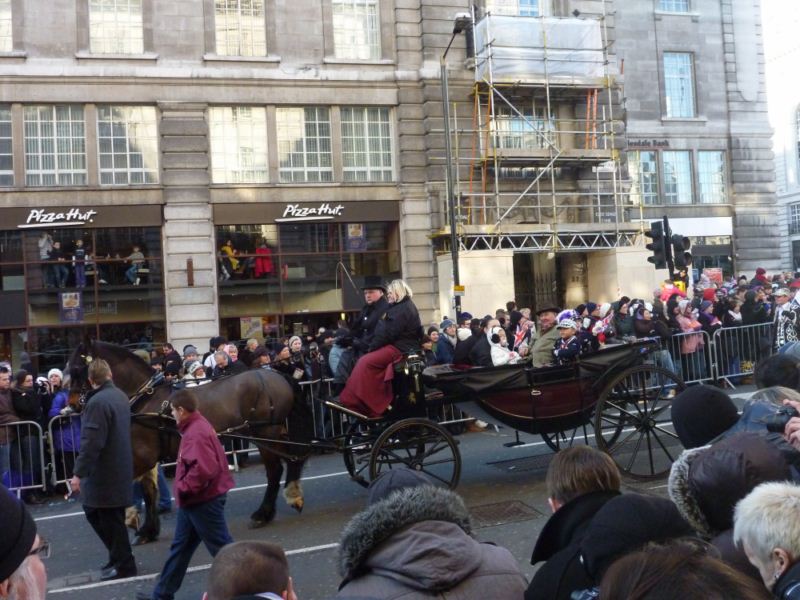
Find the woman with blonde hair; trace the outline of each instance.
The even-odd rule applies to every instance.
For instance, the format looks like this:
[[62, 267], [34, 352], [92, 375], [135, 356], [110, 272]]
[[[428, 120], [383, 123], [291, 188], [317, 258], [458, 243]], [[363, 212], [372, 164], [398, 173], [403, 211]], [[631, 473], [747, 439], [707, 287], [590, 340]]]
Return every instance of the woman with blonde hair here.
[[388, 309], [377, 325], [367, 353], [358, 360], [339, 398], [342, 405], [371, 417], [381, 416], [391, 403], [393, 397], [392, 382], [394, 374], [393, 365], [401, 359], [404, 353], [419, 350], [423, 333], [423, 329], [417, 308], [412, 301], [412, 289], [401, 279], [396, 279], [387, 286]]

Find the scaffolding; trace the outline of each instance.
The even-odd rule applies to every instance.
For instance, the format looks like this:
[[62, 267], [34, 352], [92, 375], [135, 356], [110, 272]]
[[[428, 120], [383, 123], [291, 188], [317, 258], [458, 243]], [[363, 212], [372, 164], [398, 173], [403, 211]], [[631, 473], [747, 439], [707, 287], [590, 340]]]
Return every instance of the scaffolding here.
[[602, 14], [572, 18], [510, 16], [473, 13], [472, 46], [475, 52], [470, 64], [475, 73], [467, 106], [456, 101], [451, 108], [454, 156], [448, 158], [455, 163], [455, 190], [459, 245], [463, 250], [483, 248], [557, 252], [579, 251], [635, 245], [641, 229], [641, 206], [630, 202], [620, 158], [625, 145], [625, 123], [616, 116], [621, 114], [621, 84], [609, 61], [607, 19], [604, 0]]

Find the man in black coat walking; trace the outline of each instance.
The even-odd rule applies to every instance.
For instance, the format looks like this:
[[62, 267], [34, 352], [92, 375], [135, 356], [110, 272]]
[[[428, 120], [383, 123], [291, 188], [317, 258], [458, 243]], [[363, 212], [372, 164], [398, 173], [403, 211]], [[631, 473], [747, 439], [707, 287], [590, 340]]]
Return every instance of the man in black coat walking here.
[[130, 412], [127, 396], [112, 383], [110, 366], [103, 359], [95, 359], [88, 367], [88, 378], [93, 390], [89, 395], [81, 417], [81, 429], [80, 452], [74, 466], [74, 476], [70, 481], [72, 492], [81, 494], [85, 514], [88, 521], [109, 552], [109, 562], [102, 568], [101, 577], [102, 581], [136, 576], [137, 570], [124, 521], [126, 507], [132, 504], [132, 487], [133, 461], [130, 430]]

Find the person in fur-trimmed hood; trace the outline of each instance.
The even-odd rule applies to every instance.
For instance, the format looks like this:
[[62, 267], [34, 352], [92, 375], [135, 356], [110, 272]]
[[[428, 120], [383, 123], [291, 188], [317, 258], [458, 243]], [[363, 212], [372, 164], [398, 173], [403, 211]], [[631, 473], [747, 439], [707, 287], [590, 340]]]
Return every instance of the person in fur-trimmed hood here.
[[394, 469], [381, 475], [370, 486], [368, 507], [353, 518], [344, 529], [340, 542], [339, 571], [343, 579], [336, 598], [354, 598], [421, 600], [433, 597], [483, 600], [487, 598], [522, 599], [527, 583], [513, 555], [504, 548], [473, 539], [470, 516], [460, 496], [450, 490], [437, 487], [432, 480], [422, 473], [408, 469]]
[[772, 481], [782, 481], [791, 479], [790, 468], [780, 450], [759, 434], [750, 432], [740, 432], [712, 444], [684, 451], [672, 465], [668, 483], [668, 494], [683, 518], [703, 537], [709, 540], [719, 551], [721, 559], [733, 568], [759, 581], [760, 577], [757, 569], [750, 564], [743, 550], [733, 543], [733, 524], [735, 504], [761, 483]]

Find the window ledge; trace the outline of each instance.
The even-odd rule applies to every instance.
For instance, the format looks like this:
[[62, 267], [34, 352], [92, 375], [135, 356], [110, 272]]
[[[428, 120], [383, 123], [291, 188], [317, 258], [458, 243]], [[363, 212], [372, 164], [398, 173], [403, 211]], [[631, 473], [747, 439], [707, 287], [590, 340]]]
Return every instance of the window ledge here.
[[696, 12], [681, 12], [667, 11], [655, 10], [655, 16], [658, 21], [664, 16], [690, 17], [693, 22], [698, 22], [700, 17], [700, 13]]
[[683, 122], [692, 123], [707, 123], [709, 118], [700, 116], [702, 117], [662, 117], [662, 122], [667, 123], [679, 123]]
[[324, 64], [358, 65], [395, 65], [395, 61], [392, 59], [382, 59], [374, 60], [368, 59], [364, 60], [352, 59], [347, 58], [347, 59], [332, 57], [325, 57], [323, 60]]
[[392, 187], [398, 185], [398, 181], [387, 182], [383, 181], [365, 182], [334, 181], [332, 182], [277, 182], [255, 183], [229, 183], [219, 182], [210, 184], [209, 187], [217, 189], [266, 188], [275, 188], [279, 187], [294, 188], [301, 187], [324, 188], [359, 187], [372, 187], [383, 186]]
[[0, 52], [0, 59], [27, 59], [27, 52], [18, 50], [13, 50], [8, 52]]
[[221, 55], [210, 53], [203, 54], [203, 60], [207, 62], [232, 62], [255, 63], [277, 63], [281, 61], [281, 57], [277, 55], [257, 56], [243, 56]]
[[144, 61], [150, 61], [155, 62], [159, 57], [158, 53], [151, 52], [147, 52], [140, 54], [101, 54], [84, 51], [79, 51], [74, 54], [75, 58], [82, 60], [110, 60], [117, 61], [121, 60]]

